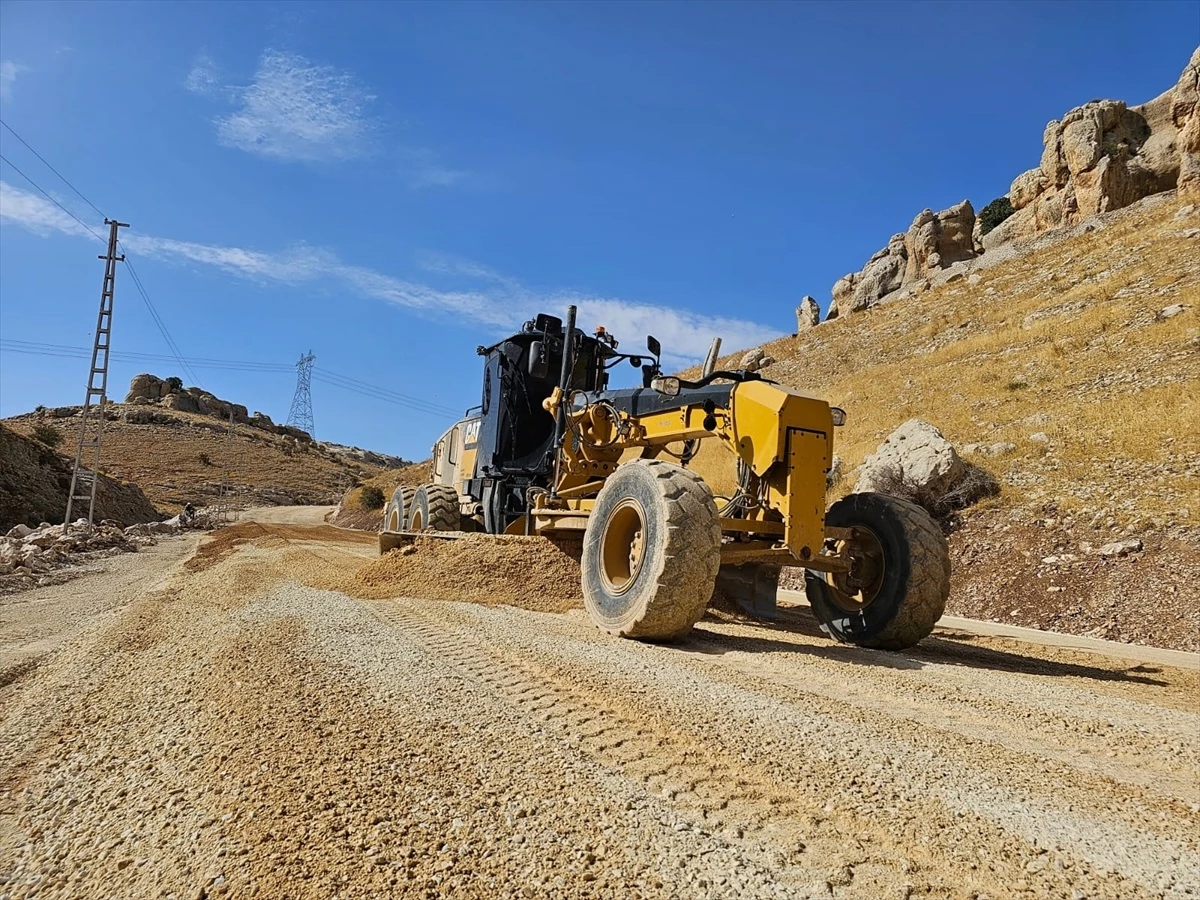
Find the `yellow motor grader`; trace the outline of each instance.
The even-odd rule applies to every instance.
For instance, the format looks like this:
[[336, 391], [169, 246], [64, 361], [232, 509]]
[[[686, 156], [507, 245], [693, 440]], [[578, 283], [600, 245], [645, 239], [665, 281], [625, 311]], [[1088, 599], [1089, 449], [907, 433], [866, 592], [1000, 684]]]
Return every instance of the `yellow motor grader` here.
[[[694, 382], [661, 373], [661, 344], [651, 336], [643, 353], [620, 353], [617, 340], [601, 328], [589, 336], [575, 327], [576, 308], [568, 307], [567, 321], [543, 313], [508, 338], [477, 351], [485, 360], [481, 403], [447, 431], [434, 446], [432, 484], [397, 488], [385, 511], [379, 547], [383, 554], [422, 533], [476, 532], [548, 536], [579, 548], [584, 602], [593, 622], [613, 634], [656, 641], [681, 637], [703, 616], [716, 588], [757, 616], [772, 617], [781, 566], [805, 568], [806, 593], [822, 629], [839, 641], [886, 649], [905, 649], [929, 634], [944, 609], [949, 587], [949, 562], [945, 537], [923, 508], [877, 492], [850, 494], [826, 509], [826, 476], [833, 458], [834, 431], [846, 419], [844, 411], [748, 371], [709, 371]], [[642, 388], [608, 389], [610, 369], [625, 362], [641, 369]]]

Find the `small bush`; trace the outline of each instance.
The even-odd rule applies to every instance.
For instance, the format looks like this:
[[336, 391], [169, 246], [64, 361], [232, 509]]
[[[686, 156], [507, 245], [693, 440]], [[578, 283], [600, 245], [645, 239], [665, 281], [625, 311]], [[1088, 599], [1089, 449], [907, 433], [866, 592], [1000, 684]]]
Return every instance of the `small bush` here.
[[35, 439], [49, 447], [54, 448], [58, 447], [64, 439], [62, 433], [52, 426], [46, 423], [39, 423], [33, 427], [33, 436]]
[[359, 502], [360, 506], [364, 509], [369, 510], [379, 509], [384, 505], [385, 499], [383, 491], [379, 488], [374, 486], [363, 487], [360, 493]]
[[981, 234], [986, 235], [1008, 218], [1014, 214], [1015, 210], [1007, 197], [1000, 197], [987, 204], [980, 212], [979, 217], [981, 225]]
[[212, 466], [213, 464], [211, 459], [209, 455], [205, 452], [201, 452], [199, 455], [199, 460], [203, 465], [208, 466]]
[[905, 477], [899, 468], [893, 468], [885, 472], [875, 474], [873, 490], [914, 503], [922, 507], [940, 522], [946, 523], [953, 513], [966, 508], [985, 498], [1000, 494], [1000, 484], [991, 472], [979, 466], [968, 463], [962, 477], [945, 493], [933, 491], [929, 487], [916, 484]]
[[176, 393], [182, 391], [183, 387], [183, 383], [182, 379], [176, 376], [172, 376], [165, 379], [165, 383], [168, 389], [168, 393]]

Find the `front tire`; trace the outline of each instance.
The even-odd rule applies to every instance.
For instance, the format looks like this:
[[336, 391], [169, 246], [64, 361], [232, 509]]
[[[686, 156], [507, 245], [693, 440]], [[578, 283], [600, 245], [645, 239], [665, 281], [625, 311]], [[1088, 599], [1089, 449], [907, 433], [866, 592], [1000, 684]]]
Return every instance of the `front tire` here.
[[947, 541], [925, 509], [904, 500], [877, 493], [850, 494], [832, 505], [826, 515], [826, 525], [853, 529], [854, 540], [840, 550], [849, 551], [856, 565], [850, 574], [806, 572], [806, 594], [821, 628], [838, 641], [876, 649], [902, 650], [911, 647], [930, 634], [943, 613], [949, 593], [950, 566]]
[[581, 563], [583, 596], [589, 615], [598, 626], [612, 634], [648, 640], [666, 640], [684, 637], [703, 615], [711, 598], [720, 562], [721, 533], [712, 492], [700, 477], [681, 467], [658, 460], [635, 460], [618, 467], [602, 487], [586, 529]]
[[401, 532], [406, 529], [409, 512], [415, 492], [414, 488], [406, 486], [401, 486], [396, 488], [385, 510], [383, 519], [382, 532]]
[[461, 530], [461, 520], [458, 493], [453, 487], [446, 485], [423, 485], [416, 490], [408, 517], [406, 530], [413, 532], [431, 531], [453, 532]]

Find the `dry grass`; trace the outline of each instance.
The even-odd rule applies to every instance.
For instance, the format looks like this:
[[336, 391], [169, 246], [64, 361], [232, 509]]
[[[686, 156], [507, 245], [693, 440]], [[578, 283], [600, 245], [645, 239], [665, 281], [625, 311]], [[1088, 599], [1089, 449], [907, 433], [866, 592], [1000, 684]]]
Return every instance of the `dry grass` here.
[[[764, 348], [779, 361], [769, 372], [770, 377], [848, 409], [849, 423], [840, 431], [838, 451], [848, 471], [861, 462], [895, 426], [914, 416], [933, 422], [956, 444], [1012, 442], [1018, 450], [1006, 457], [981, 460], [1003, 483], [1000, 505], [1058, 505], [1065, 509], [1110, 515], [1122, 522], [1179, 518], [1186, 508], [1192, 525], [1200, 518], [1200, 241], [1184, 233], [1200, 221], [1173, 219], [1182, 203], [1173, 201], [1122, 211], [1108, 226], [980, 271], [977, 285], [961, 280], [910, 299], [826, 323], [808, 333], [775, 341]], [[1158, 322], [1154, 313], [1176, 302], [1189, 307], [1183, 314]], [[1050, 438], [1047, 444], [1030, 439], [1040, 431]]]

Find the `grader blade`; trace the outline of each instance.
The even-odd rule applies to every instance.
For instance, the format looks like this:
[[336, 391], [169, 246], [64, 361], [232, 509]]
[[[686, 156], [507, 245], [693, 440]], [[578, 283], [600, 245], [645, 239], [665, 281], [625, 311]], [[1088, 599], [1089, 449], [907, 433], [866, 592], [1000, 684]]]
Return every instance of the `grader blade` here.
[[391, 551], [412, 543], [416, 535], [412, 533], [393, 532], [383, 531], [378, 534], [379, 542], [379, 551], [381, 556]]

